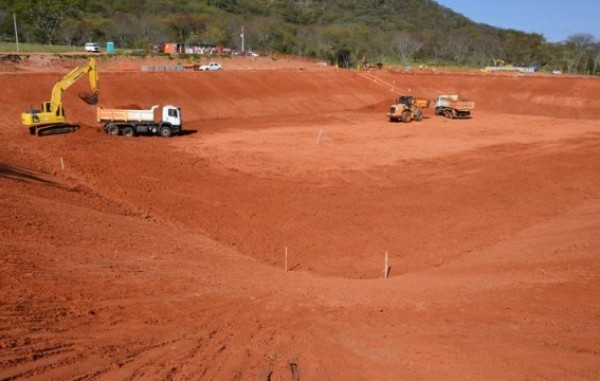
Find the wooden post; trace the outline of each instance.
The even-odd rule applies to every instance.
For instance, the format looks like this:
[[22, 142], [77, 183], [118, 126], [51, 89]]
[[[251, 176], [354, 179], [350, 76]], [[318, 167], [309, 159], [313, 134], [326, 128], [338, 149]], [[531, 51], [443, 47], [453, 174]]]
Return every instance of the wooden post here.
[[288, 272], [288, 248], [286, 245], [285, 250], [285, 272]]
[[384, 278], [386, 279], [388, 275], [388, 253], [386, 250], [385, 254], [385, 258], [384, 271]]
[[320, 129], [317, 139], [316, 143], [318, 144], [320, 143], [320, 139], [322, 135], [323, 130], [321, 129]]
[[65, 168], [64, 161], [62, 157], [61, 156], [60, 161], [62, 170], [66, 169]]
[[16, 18], [16, 14], [17, 13], [13, 12], [13, 17], [15, 36], [16, 44], [16, 48], [17, 52], [20, 52], [18, 34], [18, 32]]

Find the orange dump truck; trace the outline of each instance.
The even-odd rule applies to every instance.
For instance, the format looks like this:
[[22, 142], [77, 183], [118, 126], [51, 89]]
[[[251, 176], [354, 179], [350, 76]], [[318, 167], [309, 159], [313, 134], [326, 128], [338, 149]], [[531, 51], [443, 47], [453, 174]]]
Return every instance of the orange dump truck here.
[[457, 95], [453, 94], [454, 95], [440, 95], [434, 99], [435, 109], [435, 115], [442, 115], [448, 118], [467, 118], [471, 117], [471, 113], [475, 106], [474, 101], [461, 98]]

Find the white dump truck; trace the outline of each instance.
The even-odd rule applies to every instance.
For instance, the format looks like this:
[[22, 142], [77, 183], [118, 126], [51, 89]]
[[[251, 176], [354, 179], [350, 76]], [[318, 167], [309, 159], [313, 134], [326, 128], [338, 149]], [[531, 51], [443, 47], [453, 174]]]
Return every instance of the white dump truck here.
[[463, 99], [458, 95], [453, 94], [451, 95], [439, 95], [434, 99], [435, 115], [442, 115], [448, 118], [467, 118], [471, 117], [471, 113], [475, 106], [475, 102], [471, 100]]
[[97, 108], [97, 121], [104, 124], [103, 128], [108, 134], [129, 136], [158, 134], [164, 137], [169, 137], [180, 133], [183, 129], [182, 125], [181, 108], [170, 105], [166, 105], [162, 107], [155, 105], [150, 110], [126, 109], [111, 109]]

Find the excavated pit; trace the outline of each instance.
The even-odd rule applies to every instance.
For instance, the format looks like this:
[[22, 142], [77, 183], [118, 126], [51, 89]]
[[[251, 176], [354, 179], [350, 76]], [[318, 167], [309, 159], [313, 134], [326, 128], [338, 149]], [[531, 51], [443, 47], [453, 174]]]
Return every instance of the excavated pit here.
[[[589, 77], [498, 75], [453, 72], [341, 71], [308, 61], [249, 61], [223, 62], [223, 72], [142, 73], [134, 70], [139, 61], [98, 62], [102, 95], [97, 106], [147, 109], [156, 104], [181, 106], [185, 133], [177, 137], [115, 137], [104, 134], [95, 119], [97, 111], [76, 98], [86, 85], [79, 82], [63, 96], [68, 119], [82, 126], [75, 134], [32, 138], [19, 121], [20, 112], [45, 100], [61, 70], [41, 71], [31, 67], [0, 75], [1, 86], [12, 91], [0, 94], [7, 118], [0, 125], [0, 170], [2, 330], [0, 378], [256, 379], [261, 374], [276, 380], [299, 374], [305, 379], [396, 380], [400, 373], [411, 379], [452, 379], [562, 378], [595, 379], [600, 370], [594, 349], [598, 341], [599, 251], [600, 205], [600, 81]], [[385, 113], [397, 95], [410, 94], [430, 99], [441, 93], [457, 93], [476, 102], [472, 120], [448, 120], [427, 109], [423, 122], [388, 123]], [[391, 269], [387, 280], [382, 279], [386, 251]]]

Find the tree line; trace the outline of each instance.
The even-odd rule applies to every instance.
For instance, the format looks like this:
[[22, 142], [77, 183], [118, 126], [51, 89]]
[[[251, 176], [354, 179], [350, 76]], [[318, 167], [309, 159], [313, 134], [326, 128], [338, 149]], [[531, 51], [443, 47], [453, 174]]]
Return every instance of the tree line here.
[[593, 35], [582, 33], [573, 35], [561, 43], [548, 43], [542, 35], [478, 24], [432, 0], [137, 0], [1, 0], [8, 5], [0, 10], [0, 39], [7, 41], [14, 39], [13, 17], [17, 18], [19, 41], [28, 42], [80, 46], [89, 41], [112, 41], [120, 48], [150, 49], [158, 43], [179, 42], [191, 45], [216, 45], [240, 49], [243, 26], [245, 49], [320, 58], [345, 67], [353, 67], [363, 61], [410, 65], [415, 62], [463, 66], [488, 66], [496, 62], [521, 66], [534, 66], [540, 69], [596, 75], [600, 73], [600, 42]]

